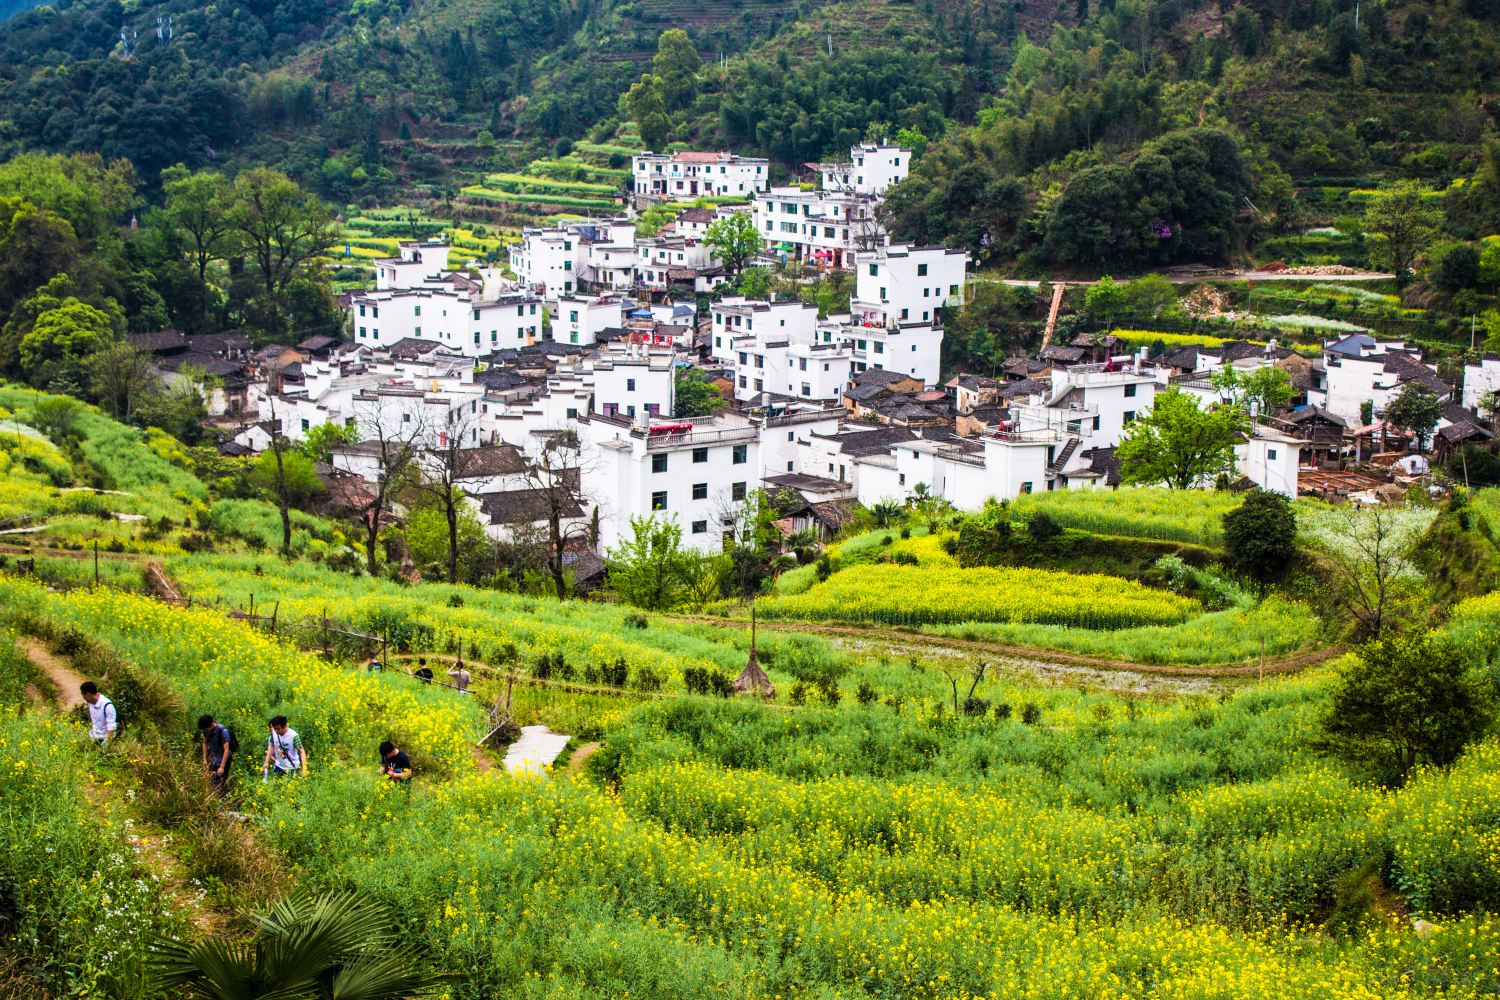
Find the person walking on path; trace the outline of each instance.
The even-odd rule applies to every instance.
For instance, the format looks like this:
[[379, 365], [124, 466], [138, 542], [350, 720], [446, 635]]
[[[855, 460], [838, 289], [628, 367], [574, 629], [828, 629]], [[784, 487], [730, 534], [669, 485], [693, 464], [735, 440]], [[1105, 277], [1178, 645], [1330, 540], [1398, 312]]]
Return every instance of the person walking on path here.
[[447, 671], [447, 675], [452, 679], [454, 688], [461, 695], [467, 695], [471, 678], [471, 674], [465, 668], [462, 660], [455, 660], [453, 667]]
[[405, 751], [398, 748], [390, 741], [386, 740], [381, 743], [379, 747], [382, 773], [394, 782], [408, 782], [413, 777], [413, 772], [409, 758]]
[[263, 762], [263, 780], [273, 773], [278, 778], [307, 775], [308, 757], [299, 734], [289, 727], [287, 718], [281, 714], [270, 719], [268, 726], [269, 732], [266, 753]]
[[211, 715], [205, 714], [198, 718], [198, 729], [202, 737], [203, 765], [213, 792], [219, 795], [224, 793], [229, 779], [232, 759], [238, 748], [237, 738], [229, 727], [217, 723]]
[[417, 668], [412, 675], [426, 684], [431, 684], [434, 678], [433, 670], [427, 665], [426, 657], [419, 657]]
[[115, 705], [109, 698], [101, 694], [94, 681], [86, 681], [80, 685], [80, 691], [88, 707], [90, 723], [90, 736], [100, 747], [106, 747], [111, 743], [118, 730], [118, 717]]
[[378, 657], [372, 656], [366, 666], [367, 672], [384, 672], [384, 667]]

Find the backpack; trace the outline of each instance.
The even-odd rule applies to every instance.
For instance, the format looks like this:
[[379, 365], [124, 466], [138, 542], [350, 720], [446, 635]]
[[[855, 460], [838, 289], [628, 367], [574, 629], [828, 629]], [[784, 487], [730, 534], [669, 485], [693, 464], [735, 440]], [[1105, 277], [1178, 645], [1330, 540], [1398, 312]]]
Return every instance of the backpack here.
[[240, 745], [237, 737], [231, 727], [223, 726], [225, 736], [226, 744], [231, 755], [238, 755], [240, 751]]

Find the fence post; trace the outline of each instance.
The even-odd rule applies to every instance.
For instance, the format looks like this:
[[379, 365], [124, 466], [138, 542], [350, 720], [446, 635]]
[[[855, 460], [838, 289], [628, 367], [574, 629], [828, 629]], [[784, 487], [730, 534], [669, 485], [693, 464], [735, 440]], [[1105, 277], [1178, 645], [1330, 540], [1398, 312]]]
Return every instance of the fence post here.
[[271, 633], [273, 637], [276, 635], [277, 629], [277, 617], [279, 610], [279, 599], [273, 605], [273, 612], [271, 618]]
[[330, 659], [329, 642], [329, 623], [325, 607], [322, 612], [322, 635], [323, 639], [322, 644], [324, 659]]
[[99, 548], [99, 543], [97, 537], [93, 543], [94, 582], [96, 589], [100, 583]]

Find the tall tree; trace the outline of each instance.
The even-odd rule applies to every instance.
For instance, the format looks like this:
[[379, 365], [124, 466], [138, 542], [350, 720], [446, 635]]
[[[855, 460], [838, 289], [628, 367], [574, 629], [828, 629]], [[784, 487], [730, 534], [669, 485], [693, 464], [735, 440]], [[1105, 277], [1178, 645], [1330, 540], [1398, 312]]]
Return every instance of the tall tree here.
[[728, 405], [717, 387], [706, 378], [701, 369], [690, 367], [679, 368], [675, 376], [674, 395], [675, 402], [674, 417], [694, 417], [707, 416]]
[[621, 110], [624, 115], [637, 123], [644, 144], [650, 149], [660, 149], [666, 144], [671, 128], [671, 122], [666, 113], [666, 106], [660, 83], [653, 74], [645, 74], [620, 98]]
[[478, 412], [460, 407], [456, 410], [450, 409], [444, 422], [428, 430], [428, 443], [416, 458], [420, 473], [416, 487], [442, 513], [447, 529], [447, 553], [446, 568], [448, 583], [458, 583], [461, 539], [460, 515], [466, 508], [468, 493], [467, 482], [478, 475], [486, 452], [478, 445]]
[[[543, 515], [541, 547], [545, 572], [552, 582], [556, 596], [561, 600], [568, 596], [569, 554], [579, 548], [594, 549], [597, 543], [597, 502], [586, 492], [584, 471], [589, 459], [576, 435], [569, 432], [548, 437], [534, 453], [528, 456], [528, 470], [522, 475], [527, 486], [539, 499]], [[595, 521], [584, 523], [580, 517], [594, 512]]]
[[127, 421], [133, 416], [137, 401], [157, 383], [157, 377], [152, 373], [149, 357], [126, 342], [112, 343], [89, 356], [87, 360], [89, 387], [95, 397], [110, 415]]
[[764, 241], [749, 214], [736, 212], [709, 224], [703, 242], [731, 274], [737, 274], [751, 258], [760, 253], [764, 246]]
[[691, 100], [696, 90], [696, 76], [702, 66], [702, 61], [687, 32], [680, 29], [670, 29], [659, 35], [657, 51], [652, 61], [652, 70], [661, 92], [666, 111], [671, 112], [684, 108]]
[[367, 571], [373, 576], [376, 572], [379, 534], [386, 523], [392, 499], [408, 480], [418, 456], [420, 444], [426, 432], [425, 422], [420, 420], [403, 421], [386, 412], [382, 404], [376, 403], [373, 409], [360, 415], [360, 424], [364, 438], [376, 445], [376, 475], [367, 501], [356, 514], [363, 534]]
[[185, 167], [175, 166], [162, 172], [164, 205], [162, 211], [166, 221], [183, 241], [189, 259], [196, 273], [199, 285], [198, 324], [205, 324], [209, 303], [208, 269], [211, 264], [230, 255], [235, 248], [235, 224], [231, 211], [231, 187], [222, 174], [214, 171], [189, 172]]
[[1265, 365], [1248, 372], [1226, 365], [1210, 377], [1211, 384], [1223, 395], [1228, 396], [1231, 404], [1248, 414], [1268, 415], [1289, 402], [1296, 393], [1289, 376], [1283, 369], [1272, 365]]
[[323, 492], [325, 487], [318, 475], [311, 459], [294, 447], [281, 428], [273, 400], [269, 405], [270, 431], [270, 446], [259, 458], [251, 473], [251, 483], [262, 491], [277, 507], [282, 526], [281, 555], [290, 560], [292, 536], [291, 510]]
[[1386, 419], [1400, 429], [1408, 431], [1414, 435], [1419, 451], [1425, 451], [1427, 442], [1443, 413], [1443, 408], [1436, 393], [1431, 387], [1420, 381], [1409, 381], [1386, 409]]
[[1398, 286], [1408, 283], [1415, 261], [1436, 239], [1442, 219], [1441, 210], [1426, 198], [1421, 184], [1414, 180], [1401, 180], [1382, 188], [1365, 209], [1362, 228], [1372, 237], [1371, 260], [1376, 266], [1385, 266], [1394, 274]]
[[1233, 472], [1236, 467], [1234, 448], [1248, 427], [1243, 414], [1235, 408], [1215, 406], [1201, 409], [1197, 398], [1174, 386], [1156, 395], [1150, 410], [1139, 416], [1126, 430], [1117, 450], [1123, 481], [1133, 484], [1152, 485], [1165, 484], [1172, 488], [1187, 489]]
[[67, 374], [83, 362], [84, 358], [107, 346], [115, 338], [109, 316], [100, 310], [70, 296], [38, 316], [30, 331], [21, 339], [19, 351], [21, 366], [34, 385], [45, 385], [54, 377]]
[[274, 333], [284, 332], [287, 304], [284, 300], [288, 287], [336, 242], [336, 229], [326, 206], [278, 170], [258, 166], [239, 175], [233, 183], [229, 219], [246, 252], [254, 263], [265, 302], [265, 321]]

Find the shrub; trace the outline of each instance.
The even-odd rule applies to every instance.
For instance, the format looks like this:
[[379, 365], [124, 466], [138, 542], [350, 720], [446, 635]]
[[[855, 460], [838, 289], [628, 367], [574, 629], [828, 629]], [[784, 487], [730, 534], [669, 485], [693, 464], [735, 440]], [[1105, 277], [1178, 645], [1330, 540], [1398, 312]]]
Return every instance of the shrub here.
[[861, 705], [867, 705], [876, 701], [879, 696], [877, 691], [866, 681], [861, 680], [857, 688], [855, 697], [857, 702]]
[[1052, 516], [1045, 511], [1038, 510], [1031, 515], [1027, 522], [1027, 531], [1032, 540], [1039, 544], [1046, 544], [1061, 534], [1063, 530], [1061, 526]]
[[1030, 726], [1034, 725], [1040, 721], [1042, 712], [1035, 703], [1029, 702], [1023, 706], [1020, 718], [1023, 724]]

